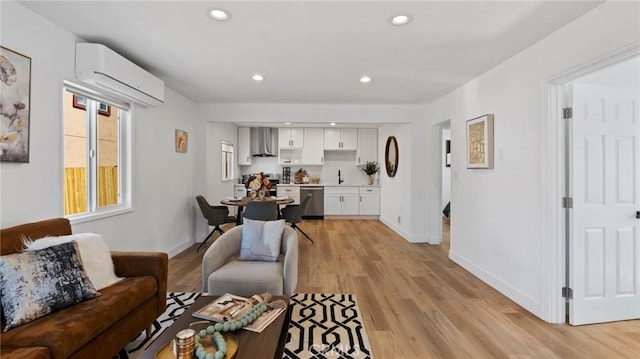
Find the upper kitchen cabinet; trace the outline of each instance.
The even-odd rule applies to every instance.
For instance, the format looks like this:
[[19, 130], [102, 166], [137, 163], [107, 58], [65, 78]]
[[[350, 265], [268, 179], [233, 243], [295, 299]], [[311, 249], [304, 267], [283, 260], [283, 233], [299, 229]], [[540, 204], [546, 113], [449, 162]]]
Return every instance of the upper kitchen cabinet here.
[[324, 130], [321, 128], [304, 128], [304, 146], [302, 152], [302, 164], [309, 165], [322, 165], [324, 162], [324, 153], [323, 144]]
[[279, 128], [278, 133], [278, 138], [279, 148], [290, 148], [288, 149], [297, 148], [304, 148], [304, 128]]
[[356, 165], [364, 165], [368, 161], [377, 161], [378, 158], [377, 153], [377, 140], [378, 142], [377, 133], [377, 129], [357, 129], [357, 146]]
[[324, 150], [357, 150], [358, 138], [358, 129], [338, 128], [324, 128]]
[[252, 160], [250, 148], [251, 143], [250, 138], [250, 128], [244, 127], [240, 127], [238, 130], [238, 146], [237, 159], [238, 165], [252, 165]]

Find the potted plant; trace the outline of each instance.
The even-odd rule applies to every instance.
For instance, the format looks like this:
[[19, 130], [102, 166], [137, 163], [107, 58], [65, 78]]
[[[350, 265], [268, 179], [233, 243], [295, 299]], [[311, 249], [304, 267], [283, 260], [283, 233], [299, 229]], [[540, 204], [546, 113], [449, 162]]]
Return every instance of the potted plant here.
[[377, 161], [367, 161], [362, 169], [368, 176], [368, 185], [372, 185], [374, 180], [374, 176], [379, 170], [379, 166]]

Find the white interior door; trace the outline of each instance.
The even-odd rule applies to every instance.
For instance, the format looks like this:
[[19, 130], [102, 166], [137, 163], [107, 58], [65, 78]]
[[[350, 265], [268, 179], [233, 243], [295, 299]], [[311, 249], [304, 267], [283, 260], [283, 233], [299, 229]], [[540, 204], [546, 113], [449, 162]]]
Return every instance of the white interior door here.
[[569, 192], [574, 201], [570, 218], [570, 252], [569, 275], [573, 298], [570, 302], [570, 324], [575, 325], [640, 318], [640, 219], [635, 218], [640, 208], [640, 146], [640, 122], [638, 118], [638, 89], [595, 85], [574, 84], [572, 88], [573, 116], [569, 126], [571, 154], [569, 158]]

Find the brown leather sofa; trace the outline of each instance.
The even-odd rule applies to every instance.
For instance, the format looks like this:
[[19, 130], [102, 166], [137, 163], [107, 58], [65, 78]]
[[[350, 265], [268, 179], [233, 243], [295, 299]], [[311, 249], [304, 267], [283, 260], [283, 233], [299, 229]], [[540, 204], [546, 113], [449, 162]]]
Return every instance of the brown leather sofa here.
[[[97, 358], [112, 359], [117, 352], [151, 325], [158, 316], [165, 311], [167, 286], [168, 258], [166, 253], [152, 252], [111, 252], [116, 275], [125, 279], [100, 291], [102, 295], [50, 314], [0, 334], [0, 355], [1, 359], [20, 358]], [[21, 251], [23, 235], [33, 239], [49, 236], [71, 235], [71, 226], [67, 219], [59, 218], [25, 224], [0, 230], [0, 256]]]

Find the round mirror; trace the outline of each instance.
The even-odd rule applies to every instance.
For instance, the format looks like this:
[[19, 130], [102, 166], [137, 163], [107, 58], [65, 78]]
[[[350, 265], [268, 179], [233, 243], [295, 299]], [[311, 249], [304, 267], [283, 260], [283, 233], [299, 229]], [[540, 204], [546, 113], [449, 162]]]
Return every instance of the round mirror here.
[[385, 161], [386, 171], [389, 177], [394, 177], [397, 171], [399, 155], [398, 152], [398, 145], [395, 136], [389, 136], [386, 143], [385, 154]]

